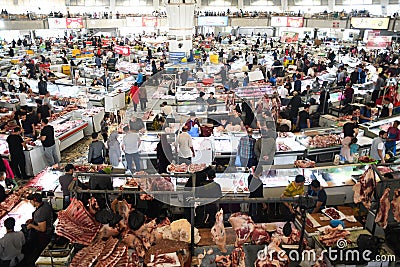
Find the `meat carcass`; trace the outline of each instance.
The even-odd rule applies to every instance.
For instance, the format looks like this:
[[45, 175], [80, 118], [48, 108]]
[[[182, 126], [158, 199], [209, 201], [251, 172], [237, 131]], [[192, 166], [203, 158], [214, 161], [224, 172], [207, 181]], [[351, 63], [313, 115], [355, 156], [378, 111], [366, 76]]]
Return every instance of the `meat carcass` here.
[[254, 230], [251, 236], [251, 242], [254, 244], [259, 245], [266, 244], [270, 242], [270, 236], [268, 232], [264, 229], [263, 229], [261, 225], [256, 225]]
[[226, 247], [226, 232], [224, 226], [223, 215], [223, 211], [222, 209], [216, 213], [216, 220], [214, 225], [211, 230], [211, 232], [213, 240], [216, 244], [222, 253], [226, 253], [227, 252]]
[[125, 249], [125, 251], [115, 266], [116, 267], [128, 267], [129, 265], [130, 260], [129, 255], [128, 249]]
[[104, 224], [99, 231], [97, 238], [98, 240], [107, 239], [111, 237], [115, 237], [116, 236], [120, 233], [118, 229], [113, 227], [110, 227], [109, 224]]
[[345, 230], [340, 226], [339, 226], [335, 228], [326, 228], [324, 234], [319, 236], [319, 240], [326, 246], [330, 247], [336, 244], [339, 239], [345, 239], [350, 233], [349, 231]]
[[72, 260], [69, 266], [71, 267], [90, 266], [96, 261], [98, 257], [102, 252], [105, 246], [106, 242], [100, 240], [100, 241], [93, 243], [93, 244], [82, 249], [77, 253], [76, 254]]
[[380, 200], [380, 205], [379, 210], [376, 216], [375, 221], [380, 226], [384, 229], [385, 229], [387, 225], [389, 212], [390, 208], [390, 199], [389, 201], [390, 193], [390, 188], [387, 188], [384, 192]]
[[96, 199], [93, 197], [91, 197], [88, 202], [88, 209], [89, 213], [93, 216], [96, 214], [99, 209], [99, 206]]
[[98, 261], [95, 267], [113, 267], [117, 264], [124, 254], [127, 249], [127, 247], [121, 244], [119, 244], [106, 259], [102, 261]]
[[263, 253], [259, 254], [257, 259], [254, 264], [255, 267], [283, 267], [288, 265], [288, 257], [285, 252], [285, 251], [280, 248], [279, 246], [281, 242], [281, 240], [279, 236], [274, 236], [271, 240], [270, 244], [264, 248]]
[[254, 223], [251, 218], [251, 217], [245, 214], [239, 213], [235, 213], [230, 216], [229, 221], [233, 228], [236, 234], [236, 236], [235, 247], [239, 247], [243, 245], [248, 239], [251, 235], [255, 228]]
[[98, 261], [100, 261], [104, 260], [109, 256], [110, 256], [113, 251], [117, 245], [119, 241], [118, 239], [110, 237], [105, 243], [105, 245], [101, 253], [98, 257]]
[[216, 266], [219, 267], [231, 267], [231, 262], [230, 255], [224, 256], [217, 255], [215, 259]]
[[174, 191], [174, 186], [170, 179], [165, 177], [160, 177], [158, 178], [151, 178], [151, 183], [150, 190], [153, 191]]
[[372, 201], [373, 194], [376, 186], [375, 175], [375, 174], [372, 168], [368, 168], [360, 178], [359, 182], [355, 185], [353, 186], [354, 196], [354, 201], [356, 204], [362, 202], [364, 206], [368, 209], [370, 209]]
[[238, 247], [233, 250], [231, 256], [231, 267], [245, 267], [245, 254], [242, 247]]
[[131, 209], [131, 205], [127, 203], [127, 202], [125, 199], [121, 200], [115, 199], [111, 204], [111, 208], [114, 213], [119, 214], [122, 218], [122, 220], [120, 222], [121, 228], [127, 228], [129, 213]]
[[122, 240], [122, 243], [125, 244], [130, 248], [135, 249], [136, 253], [137, 256], [143, 258], [145, 255], [145, 249], [143, 245], [143, 243], [136, 235], [132, 233], [128, 233]]
[[393, 200], [391, 201], [393, 212], [394, 219], [398, 222], [400, 222], [400, 189], [396, 189], [394, 192]]
[[133, 267], [139, 266], [140, 263], [139, 256], [136, 251], [132, 253], [131, 256], [130, 265], [129, 263], [128, 267], [132, 266]]
[[137, 237], [141, 239], [145, 248], [145, 249], [149, 249], [151, 246], [155, 241], [155, 234], [153, 231], [156, 227], [157, 226], [156, 221], [155, 219], [143, 225], [136, 231], [134, 233]]

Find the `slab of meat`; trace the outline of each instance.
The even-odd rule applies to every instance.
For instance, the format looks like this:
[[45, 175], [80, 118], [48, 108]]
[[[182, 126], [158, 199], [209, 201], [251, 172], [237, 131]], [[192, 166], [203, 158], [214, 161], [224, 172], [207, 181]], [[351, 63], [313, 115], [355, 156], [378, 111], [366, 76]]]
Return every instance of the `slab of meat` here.
[[145, 249], [149, 249], [151, 246], [155, 241], [155, 234], [153, 230], [156, 228], [157, 224], [155, 219], [151, 221], [150, 222], [143, 225], [136, 231], [133, 233], [142, 241], [145, 248]]
[[236, 248], [232, 251], [231, 258], [232, 264], [231, 262], [231, 267], [245, 267], [245, 254], [242, 247], [238, 247], [240, 248]]
[[174, 186], [170, 179], [165, 177], [161, 177], [159, 178], [151, 178], [150, 181], [151, 179], [150, 191], [174, 191]]
[[253, 244], [259, 245], [266, 244], [270, 242], [270, 236], [268, 232], [260, 226], [258, 225], [256, 225], [254, 230], [251, 236], [251, 240]]
[[105, 242], [100, 240], [100, 241], [96, 242], [89, 246], [82, 249], [77, 253], [76, 254], [72, 260], [69, 266], [71, 267], [86, 266], [90, 266], [96, 261], [98, 257], [102, 252], [104, 248], [106, 243]]
[[135, 249], [136, 253], [137, 256], [143, 258], [144, 258], [146, 252], [142, 242], [140, 238], [139, 238], [133, 233], [129, 233], [122, 239], [122, 243], [127, 245], [130, 248]]
[[376, 216], [375, 221], [376, 223], [384, 229], [385, 229], [387, 225], [389, 212], [390, 208], [390, 199], [389, 201], [390, 193], [390, 188], [387, 188], [384, 192], [380, 200], [380, 205], [379, 210]]
[[155, 256], [152, 262], [147, 264], [147, 266], [162, 266], [171, 264], [175, 265], [177, 264], [176, 259], [169, 255], [163, 254], [159, 255], [155, 255]]
[[158, 224], [157, 224], [156, 228], [159, 228], [165, 226], [172, 224], [171, 223], [168, 217], [166, 217]]
[[327, 228], [325, 231], [324, 235], [319, 236], [319, 240], [326, 246], [330, 247], [336, 244], [339, 239], [345, 239], [349, 234], [350, 236], [350, 232], [346, 230], [344, 230], [339, 226], [340, 227], [332, 228]]
[[400, 189], [396, 189], [394, 192], [393, 200], [391, 201], [393, 214], [394, 218], [397, 222], [400, 222]]
[[216, 244], [222, 253], [226, 253], [227, 252], [226, 247], [226, 232], [224, 226], [223, 215], [223, 211], [222, 209], [216, 213], [216, 220], [214, 225], [211, 230], [211, 232], [213, 240]]
[[[258, 257], [255, 263], [254, 264], [255, 267], [284, 267], [288, 265], [288, 258], [285, 252], [279, 247], [281, 242], [281, 240], [279, 236], [274, 236], [276, 237], [273, 237], [270, 244], [264, 249], [264, 253], [260, 255], [262, 257]], [[282, 261], [278, 260], [281, 259]]]
[[121, 244], [119, 244], [105, 260], [100, 261], [99, 260], [95, 266], [96, 267], [114, 267], [122, 257], [127, 249], [127, 247]]
[[129, 265], [130, 259], [128, 249], [125, 249], [125, 251], [121, 257], [120, 259], [115, 266], [116, 267], [128, 267]]
[[295, 167], [302, 168], [311, 168], [315, 167], [316, 163], [314, 161], [306, 160], [296, 160], [294, 163]]
[[131, 255], [131, 257], [128, 267], [132, 267], [130, 266], [134, 267], [139, 266], [140, 262], [138, 254], [135, 252], [134, 251]]
[[105, 243], [105, 245], [102, 252], [101, 253], [98, 257], [98, 260], [102, 261], [103, 260], [104, 260], [111, 254], [118, 243], [119, 241], [118, 239], [110, 237]]
[[120, 234], [120, 233], [118, 229], [114, 227], [110, 227], [109, 224], [104, 224], [100, 229], [98, 234], [97, 239], [107, 239], [111, 237], [114, 237]]
[[356, 204], [362, 202], [364, 206], [368, 209], [370, 209], [372, 201], [373, 194], [376, 186], [375, 175], [375, 174], [372, 168], [368, 168], [360, 178], [359, 182], [355, 185], [353, 186], [354, 196], [354, 201]]
[[231, 262], [230, 255], [224, 256], [217, 255], [215, 259], [216, 266], [219, 267], [231, 267]]
[[127, 203], [127, 202], [125, 199], [121, 200], [115, 199], [111, 204], [111, 209], [112, 209], [114, 213], [119, 214], [122, 218], [121, 223], [122, 228], [127, 228], [129, 213], [131, 209], [131, 205]]
[[72, 199], [71, 203], [66, 210], [63, 210], [58, 213], [58, 217], [59, 221], [56, 227], [56, 233], [68, 239], [72, 242], [81, 244], [86, 245], [90, 245], [100, 230], [101, 224], [97, 222], [85, 208], [81, 201], [76, 199]]
[[255, 226], [250, 216], [240, 213], [235, 213], [230, 216], [229, 221], [235, 231], [236, 235], [235, 247], [239, 247], [243, 245], [248, 239], [251, 235], [254, 230]]

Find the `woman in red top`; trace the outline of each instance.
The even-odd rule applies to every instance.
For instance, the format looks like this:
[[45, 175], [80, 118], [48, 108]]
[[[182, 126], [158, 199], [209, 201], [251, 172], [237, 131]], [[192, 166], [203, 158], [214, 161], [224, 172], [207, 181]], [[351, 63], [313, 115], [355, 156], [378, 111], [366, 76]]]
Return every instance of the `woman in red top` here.
[[15, 181], [13, 172], [7, 159], [5, 159], [0, 156], [0, 172], [5, 172], [6, 174], [6, 182], [8, 182], [14, 186], [12, 187], [16, 187], [17, 185], [16, 181]]
[[133, 86], [130, 88], [130, 92], [129, 95], [131, 98], [132, 103], [133, 103], [135, 113], [137, 110], [137, 106], [139, 102], [139, 88], [137, 83], [135, 82]]

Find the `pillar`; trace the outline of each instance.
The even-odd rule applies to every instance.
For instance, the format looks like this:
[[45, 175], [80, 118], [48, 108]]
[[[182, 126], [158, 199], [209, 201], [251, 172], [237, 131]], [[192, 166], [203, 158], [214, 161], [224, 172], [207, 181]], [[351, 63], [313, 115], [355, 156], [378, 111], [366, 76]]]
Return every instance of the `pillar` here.
[[386, 16], [388, 11], [389, 0], [381, 0], [381, 11], [383, 16]]
[[153, 0], [153, 6], [154, 10], [159, 10], [160, 2], [159, 0]]
[[112, 16], [114, 16], [111, 18], [116, 18], [116, 0], [110, 0], [110, 12], [112, 12]]
[[288, 6], [288, 0], [281, 0], [281, 6], [282, 12], [284, 12], [289, 11]]
[[238, 7], [239, 11], [241, 8], [243, 11], [244, 7], [244, 1], [242, 0], [238, 0]]
[[335, 4], [335, 0], [328, 0], [328, 10], [326, 11], [330, 12], [334, 12]]

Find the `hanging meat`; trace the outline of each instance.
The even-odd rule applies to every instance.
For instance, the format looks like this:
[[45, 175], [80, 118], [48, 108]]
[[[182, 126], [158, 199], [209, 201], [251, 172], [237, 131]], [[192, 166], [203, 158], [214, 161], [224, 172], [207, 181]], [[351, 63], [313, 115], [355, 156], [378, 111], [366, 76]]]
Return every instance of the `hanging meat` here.
[[264, 229], [263, 229], [261, 225], [256, 225], [254, 230], [251, 236], [251, 240], [253, 244], [259, 245], [266, 244], [270, 242], [270, 236], [268, 232]]
[[274, 237], [273, 237], [270, 244], [264, 249], [264, 253], [260, 255], [257, 259], [254, 265], [256, 267], [284, 267], [288, 266], [289, 261], [288, 256], [287, 256], [285, 251], [280, 248], [281, 241], [280, 237], [276, 236]]
[[359, 182], [353, 186], [354, 196], [354, 203], [358, 203], [362, 202], [364, 206], [368, 209], [370, 209], [372, 201], [374, 191], [376, 187], [375, 174], [372, 168], [368, 168], [360, 178]]
[[93, 243], [93, 244], [82, 249], [77, 253], [76, 253], [69, 266], [71, 267], [86, 266], [90, 266], [96, 261], [98, 257], [102, 252], [106, 244], [107, 243], [101, 240], [100, 241]]
[[136, 231], [134, 233], [143, 243], [145, 249], [149, 249], [151, 246], [155, 241], [155, 234], [153, 230], [156, 228], [157, 224], [155, 219], [151, 221], [150, 222], [143, 225]]
[[254, 230], [255, 226], [250, 216], [240, 213], [235, 213], [230, 216], [229, 221], [233, 228], [236, 234], [236, 236], [235, 247], [239, 247], [243, 245], [248, 239], [251, 235]]
[[145, 256], [145, 252], [146, 252], [142, 242], [133, 232], [129, 232], [123, 237], [122, 242], [122, 243], [126, 244], [129, 248], [135, 249], [135, 255], [142, 258]]
[[120, 232], [117, 228], [109, 226], [109, 224], [104, 224], [100, 229], [97, 238], [98, 240], [105, 239], [109, 239], [107, 238], [118, 236]]
[[223, 215], [223, 211], [222, 209], [216, 213], [216, 220], [214, 226], [212, 227], [211, 232], [213, 240], [216, 244], [222, 253], [226, 253], [227, 252], [226, 247], [226, 233], [224, 225]]
[[126, 199], [120, 200], [117, 197], [111, 204], [111, 208], [114, 213], [119, 214], [122, 218], [121, 222], [120, 223], [122, 227], [123, 228], [127, 228], [129, 213], [131, 209], [131, 205], [127, 203]]
[[231, 257], [232, 264], [231, 262], [231, 267], [245, 267], [245, 254], [242, 247], [237, 247], [239, 248], [235, 248], [232, 252]]
[[384, 229], [385, 229], [387, 225], [389, 212], [390, 208], [390, 198], [389, 200], [390, 194], [390, 188], [387, 188], [384, 192], [380, 200], [380, 206], [377, 214], [375, 220], [376, 223]]
[[391, 201], [392, 206], [394, 219], [398, 222], [400, 222], [400, 189], [396, 189], [394, 192], [394, 194], [392, 202]]
[[215, 259], [216, 266], [219, 267], [231, 267], [231, 262], [232, 264], [230, 257], [230, 255], [224, 256], [217, 255]]

